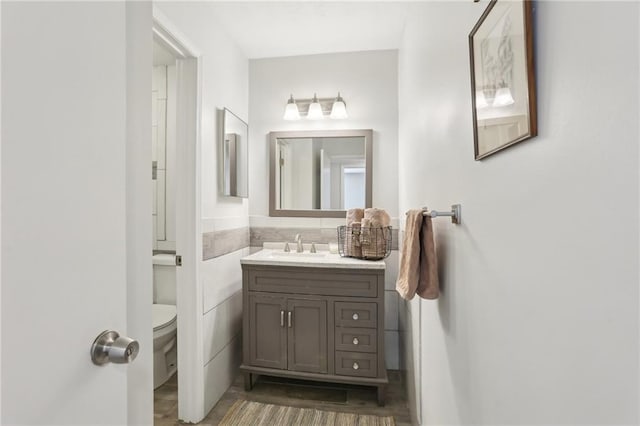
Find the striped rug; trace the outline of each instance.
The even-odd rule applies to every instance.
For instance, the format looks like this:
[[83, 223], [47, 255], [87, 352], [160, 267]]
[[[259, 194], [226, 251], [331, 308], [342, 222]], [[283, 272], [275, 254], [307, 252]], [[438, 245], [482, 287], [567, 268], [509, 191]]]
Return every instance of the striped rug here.
[[256, 402], [239, 400], [234, 403], [220, 423], [220, 426], [303, 426], [396, 426], [393, 417], [381, 417], [370, 415], [363, 415], [325, 411], [314, 409], [289, 407]]

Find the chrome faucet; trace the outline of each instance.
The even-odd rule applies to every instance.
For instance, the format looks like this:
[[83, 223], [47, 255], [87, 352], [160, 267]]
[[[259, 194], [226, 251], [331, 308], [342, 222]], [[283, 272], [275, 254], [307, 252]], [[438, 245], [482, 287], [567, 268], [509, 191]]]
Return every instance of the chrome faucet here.
[[296, 234], [294, 241], [297, 243], [297, 247], [296, 251], [297, 253], [301, 253], [304, 251], [303, 246], [302, 239], [300, 234]]

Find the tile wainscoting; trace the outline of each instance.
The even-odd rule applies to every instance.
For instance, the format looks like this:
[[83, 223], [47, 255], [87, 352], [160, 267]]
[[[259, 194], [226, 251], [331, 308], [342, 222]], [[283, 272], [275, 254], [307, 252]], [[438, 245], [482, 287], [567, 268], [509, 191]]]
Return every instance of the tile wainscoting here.
[[[253, 247], [262, 247], [264, 242], [271, 242], [294, 241], [295, 235], [300, 233], [304, 243], [337, 243], [338, 240], [336, 227], [328, 228], [292, 227], [252, 227], [250, 229], [250, 245]], [[398, 229], [392, 229], [392, 250], [398, 250]]]
[[204, 400], [206, 413], [212, 408], [232, 383], [237, 373], [241, 358], [242, 298], [242, 276], [240, 259], [249, 254], [249, 227], [240, 220], [219, 219], [212, 223], [209, 231], [202, 234], [203, 247], [201, 269], [201, 274], [203, 297], [203, 372], [205, 384]]
[[202, 238], [203, 247], [202, 260], [204, 261], [218, 257], [250, 246], [250, 227], [241, 227], [239, 228], [218, 230], [210, 232], [203, 233]]

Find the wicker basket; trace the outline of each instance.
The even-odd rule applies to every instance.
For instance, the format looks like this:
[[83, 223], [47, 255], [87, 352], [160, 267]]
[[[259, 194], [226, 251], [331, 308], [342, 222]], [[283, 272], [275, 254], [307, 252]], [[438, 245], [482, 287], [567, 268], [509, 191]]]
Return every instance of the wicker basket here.
[[339, 252], [342, 257], [351, 257], [370, 260], [379, 260], [388, 257], [391, 251], [392, 243], [392, 236], [391, 227], [368, 227], [364, 228], [357, 226], [340, 226], [337, 228], [338, 236], [338, 246]]

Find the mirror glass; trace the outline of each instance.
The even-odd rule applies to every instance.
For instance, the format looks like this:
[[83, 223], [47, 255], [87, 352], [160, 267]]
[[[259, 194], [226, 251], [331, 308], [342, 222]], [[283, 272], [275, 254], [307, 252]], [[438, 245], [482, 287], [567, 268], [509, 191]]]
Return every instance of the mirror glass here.
[[272, 158], [271, 171], [271, 216], [343, 217], [347, 209], [371, 207], [371, 130], [346, 130], [345, 131], [271, 132], [271, 154]]
[[222, 123], [223, 121], [221, 142], [222, 148], [222, 168], [223, 172], [222, 181], [222, 192], [224, 196], [244, 197], [248, 197], [248, 125], [229, 110], [225, 108], [222, 112]]

